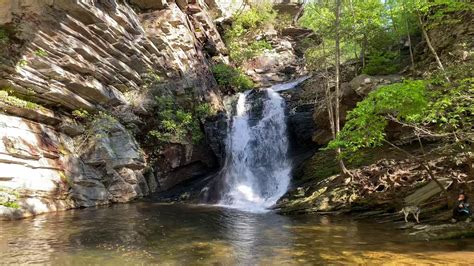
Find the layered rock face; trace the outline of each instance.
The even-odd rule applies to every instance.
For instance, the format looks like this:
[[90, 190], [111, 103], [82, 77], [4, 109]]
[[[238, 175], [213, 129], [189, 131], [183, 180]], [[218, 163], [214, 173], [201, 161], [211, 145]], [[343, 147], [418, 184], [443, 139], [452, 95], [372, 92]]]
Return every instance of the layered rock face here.
[[[158, 160], [170, 162], [165, 170], [160, 169], [161, 164], [151, 164], [135, 137], [135, 132], [129, 128], [141, 128], [147, 122], [141, 117], [150, 116], [154, 90], [143, 90], [148, 75], [159, 76], [166, 88], [179, 92], [190, 87], [194, 94], [220, 109], [220, 97], [209, 71], [206, 52], [212, 51], [214, 57], [224, 52], [225, 47], [212, 21], [207, 4], [202, 1], [134, 1], [52, 0], [0, 1], [0, 36], [2, 44], [0, 63], [0, 102], [2, 109], [0, 116], [0, 190], [16, 199], [20, 207], [16, 210], [0, 206], [0, 217], [21, 217], [54, 210], [130, 201], [156, 190], [168, 188], [180, 182], [174, 170], [178, 169], [184, 173], [200, 171], [213, 164], [206, 161], [213, 156], [208, 146], [197, 148], [192, 145], [177, 145], [163, 150]], [[115, 116], [97, 115], [92, 124], [73, 118], [71, 113], [76, 110], [97, 114], [104, 110], [110, 110]], [[169, 149], [179, 149], [178, 156]]]
[[242, 67], [247, 75], [249, 75], [256, 84], [261, 87], [268, 87], [277, 83], [282, 83], [293, 80], [299, 77], [307, 74], [304, 62], [304, 55], [298, 51], [301, 46], [301, 42], [308, 37], [317, 41], [316, 35], [310, 30], [293, 27], [279, 31], [273, 29], [269, 29], [261, 36], [256, 37], [259, 39], [266, 39], [273, 48], [265, 51], [260, 55], [245, 62]]

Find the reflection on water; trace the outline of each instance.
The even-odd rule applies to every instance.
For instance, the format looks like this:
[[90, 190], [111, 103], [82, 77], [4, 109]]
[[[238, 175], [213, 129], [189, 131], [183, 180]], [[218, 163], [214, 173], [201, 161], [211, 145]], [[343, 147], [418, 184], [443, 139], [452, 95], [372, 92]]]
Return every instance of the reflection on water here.
[[10, 222], [0, 222], [0, 264], [19, 263], [78, 264], [100, 264], [115, 265], [119, 263], [180, 265], [197, 264], [239, 265], [302, 264], [309, 265], [327, 263], [384, 263], [388, 264], [451, 263], [474, 262], [474, 240], [466, 240], [423, 242], [411, 242], [401, 233], [384, 225], [362, 223], [340, 218], [312, 216], [285, 217], [271, 213], [255, 214], [213, 207], [181, 205], [164, 205], [148, 203], [137, 204], [117, 205], [107, 208], [78, 210], [40, 216], [36, 218]]

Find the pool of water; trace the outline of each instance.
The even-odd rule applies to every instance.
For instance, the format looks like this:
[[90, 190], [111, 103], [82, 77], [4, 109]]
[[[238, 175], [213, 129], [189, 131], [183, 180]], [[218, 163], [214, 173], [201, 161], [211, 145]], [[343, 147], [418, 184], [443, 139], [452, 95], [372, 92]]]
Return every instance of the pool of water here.
[[401, 232], [386, 225], [356, 221], [347, 218], [310, 215], [288, 217], [272, 213], [245, 213], [237, 210], [206, 206], [186, 205], [168, 205], [152, 203], [135, 203], [99, 208], [75, 210], [44, 215], [29, 219], [14, 221], [0, 221], [0, 264], [35, 263], [45, 264], [76, 265], [90, 264], [99, 265], [124, 265], [147, 264], [174, 265], [267, 265], [282, 264], [309, 265], [331, 263], [339, 264], [346, 263], [398, 264], [402, 263], [467, 263], [474, 262], [474, 240], [459, 240], [424, 242], [414, 242]]

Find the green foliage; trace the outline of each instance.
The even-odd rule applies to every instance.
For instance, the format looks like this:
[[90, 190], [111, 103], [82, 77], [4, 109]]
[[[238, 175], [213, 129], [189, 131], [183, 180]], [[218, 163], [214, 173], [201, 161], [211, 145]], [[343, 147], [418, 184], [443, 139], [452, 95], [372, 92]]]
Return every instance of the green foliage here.
[[7, 202], [9, 203], [1, 204], [4, 206], [9, 208], [18, 209], [20, 208], [19, 204], [16, 202]]
[[339, 32], [335, 31], [335, 1], [316, 1], [307, 5], [305, 12], [299, 23], [304, 26], [314, 30], [321, 36], [326, 46], [323, 53], [321, 45], [314, 47], [305, 54], [309, 69], [319, 66], [321, 62], [333, 62], [335, 50], [333, 44], [337, 32], [340, 38], [341, 48], [341, 62], [358, 58], [362, 55], [370, 55], [373, 62], [366, 66], [365, 73], [376, 74], [384, 74], [396, 72], [398, 68], [392, 55], [388, 56], [385, 52], [400, 46], [400, 41], [408, 35], [418, 34], [420, 31], [419, 18], [425, 21], [423, 27], [429, 29], [444, 24], [458, 23], [462, 18], [463, 13], [472, 12], [474, 5], [468, 1], [448, 0], [389, 0], [385, 1], [375, 0], [354, 0], [350, 1], [342, 1]]
[[238, 42], [231, 43], [229, 47], [230, 49], [230, 56], [235, 62], [240, 63], [253, 58], [261, 54], [266, 50], [268, 50], [272, 48], [271, 44], [265, 40], [258, 40], [260, 41], [255, 41], [249, 44], [246, 44]]
[[274, 22], [276, 30], [280, 30], [288, 28], [292, 26], [293, 22], [293, 16], [290, 14], [285, 13], [283, 14], [279, 14], [276, 16], [275, 23]]
[[8, 34], [5, 30], [0, 28], [0, 45], [4, 45], [8, 43], [9, 42], [9, 38]]
[[160, 83], [162, 82], [162, 78], [152, 69], [148, 69], [145, 79], [145, 82], [149, 84], [155, 84]]
[[449, 83], [444, 81], [441, 85], [431, 91], [429, 95], [430, 101], [427, 110], [419, 122], [426, 124], [436, 124], [443, 132], [457, 132], [455, 131], [467, 132], [471, 131], [474, 124], [474, 79], [472, 77]]
[[357, 104], [357, 107], [348, 113], [346, 124], [335, 140], [331, 141], [327, 147], [333, 149], [342, 148], [344, 156], [351, 155], [364, 148], [372, 148], [381, 145], [385, 139], [385, 134], [384, 130], [387, 125], [389, 115], [395, 117], [400, 121], [412, 122], [420, 120], [428, 107], [426, 85], [424, 81], [419, 81], [407, 80], [402, 83], [397, 83], [382, 87], [370, 93], [367, 98]]
[[449, 0], [400, 0], [396, 1], [392, 1], [399, 5], [402, 12], [427, 16], [430, 21], [431, 27], [434, 27], [440, 24], [443, 24], [455, 22], [449, 14], [454, 12], [471, 11], [473, 10], [473, 5], [469, 1]]
[[101, 111], [89, 118], [91, 122], [91, 129], [97, 134], [96, 136], [97, 138], [104, 137], [110, 133], [114, 127], [116, 127], [119, 123], [117, 119], [112, 115], [108, 113]]
[[383, 52], [381, 53], [375, 53], [368, 56], [366, 66], [363, 68], [362, 73], [370, 75], [383, 75], [392, 74], [396, 73], [399, 69], [397, 53], [393, 52]]
[[442, 78], [435, 78], [424, 81], [407, 80], [402, 83], [398, 83], [382, 87], [370, 93], [367, 98], [357, 104], [357, 107], [348, 113], [346, 124], [336, 139], [329, 143], [328, 148], [332, 149], [341, 148], [343, 152], [343, 156], [351, 158], [364, 148], [372, 148], [381, 145], [385, 139], [385, 129], [389, 119], [395, 119], [414, 128], [421, 128], [438, 134], [449, 133], [455, 133], [461, 139], [472, 139], [471, 131], [474, 126], [474, 78], [471, 77], [452, 82], [447, 82]]
[[225, 34], [225, 40], [229, 48], [231, 59], [238, 63], [240, 63], [259, 55], [266, 49], [270, 49], [273, 47], [265, 40], [260, 40], [256, 41], [255, 38], [259, 33], [263, 32], [266, 26], [274, 23], [276, 17], [276, 13], [270, 4], [265, 3], [253, 6], [248, 10], [236, 15], [236, 16], [230, 28], [226, 29]]
[[164, 143], [198, 143], [202, 140], [204, 136], [200, 126], [200, 121], [215, 114], [215, 112], [209, 103], [205, 103], [196, 105], [189, 110], [180, 105], [176, 102], [175, 97], [168, 95], [155, 97], [156, 103], [156, 112], [159, 123], [158, 128], [149, 131], [149, 135]]
[[[312, 46], [308, 47], [305, 51], [305, 62], [308, 69], [314, 71], [321, 70], [325, 65], [329, 67], [334, 66], [335, 60], [335, 55], [333, 51], [335, 45], [335, 41], [330, 39], [326, 39], [324, 47], [321, 45]], [[343, 42], [340, 46], [340, 50], [341, 62], [346, 62], [354, 58], [354, 51], [356, 48], [354, 43], [350, 42]]]
[[10, 208], [19, 209], [20, 207], [17, 201], [20, 196], [18, 192], [10, 189], [0, 187], [0, 206], [4, 206]]
[[[79, 138], [75, 139], [76, 144], [75, 147], [75, 153], [80, 152], [80, 151], [84, 144], [90, 143], [94, 144], [95, 141], [99, 139], [108, 137], [112, 130], [120, 123], [115, 117], [110, 114], [103, 111], [92, 114], [85, 110], [79, 109], [80, 110], [75, 110], [71, 113], [76, 119], [80, 119], [84, 122], [86, 129], [85, 131]], [[71, 181], [66, 179], [63, 181]]]
[[45, 108], [42, 106], [33, 102], [25, 100], [13, 95], [13, 91], [9, 89], [2, 89], [4, 90], [0, 90], [0, 101], [12, 106], [33, 110], [41, 110]]
[[87, 110], [82, 109], [79, 109], [72, 111], [72, 115], [77, 118], [82, 119], [88, 119], [92, 116], [91, 115]]
[[68, 176], [66, 175], [64, 171], [60, 172], [59, 171], [60, 178], [69, 188], [73, 187], [74, 184], [72, 179]]
[[226, 64], [221, 63], [212, 67], [213, 74], [217, 81], [219, 85], [225, 88], [232, 88], [241, 91], [249, 90], [255, 88], [252, 80], [238, 69], [233, 67]]
[[49, 54], [46, 51], [41, 48], [40, 48], [36, 50], [35, 49], [34, 53], [36, 56], [41, 57], [45, 57]]
[[202, 103], [204, 104], [200, 104], [195, 108], [195, 112], [198, 118], [205, 119], [212, 116], [216, 115], [216, 112], [209, 103]]
[[[380, 40], [394, 39], [388, 33], [387, 29], [388, 20], [383, 2], [376, 0], [356, 0], [348, 2], [343, 2], [341, 13], [339, 31], [341, 59], [342, 63], [359, 57], [362, 47], [368, 52], [372, 51], [385, 50], [388, 46], [393, 44], [393, 42], [383, 42]], [[322, 37], [325, 48], [321, 45], [315, 47], [306, 53], [305, 57], [311, 68], [312, 65], [316, 66], [322, 61], [327, 63], [334, 62], [336, 30], [335, 27], [335, 1], [318, 1], [313, 3], [308, 4], [302, 17], [299, 21], [299, 25], [312, 29]]]
[[232, 26], [226, 33], [226, 38], [231, 38], [240, 37], [249, 31], [261, 29], [261, 27], [270, 24], [274, 23], [277, 14], [270, 3], [262, 3], [264, 4], [254, 5], [249, 9], [235, 16]]
[[25, 59], [20, 59], [17, 63], [17, 67], [20, 68], [26, 67], [28, 65], [28, 61]]

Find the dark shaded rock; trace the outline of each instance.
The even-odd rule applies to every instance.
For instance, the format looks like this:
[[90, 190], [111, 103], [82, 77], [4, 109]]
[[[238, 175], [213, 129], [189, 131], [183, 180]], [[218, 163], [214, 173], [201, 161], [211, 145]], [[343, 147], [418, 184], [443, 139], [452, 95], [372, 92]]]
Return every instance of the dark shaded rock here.
[[312, 137], [316, 129], [316, 125], [312, 118], [314, 106], [312, 105], [304, 105], [306, 106], [301, 106], [295, 110], [291, 110], [288, 116], [288, 123], [290, 132], [290, 136], [293, 136], [297, 143], [302, 146], [307, 145], [315, 145], [312, 141]]
[[181, 183], [189, 181], [213, 171], [218, 165], [216, 157], [206, 141], [198, 145], [184, 144], [168, 144], [161, 148], [160, 154], [155, 163], [155, 176], [157, 176], [158, 186], [158, 190], [162, 191], [167, 190]]
[[204, 129], [206, 136], [208, 142], [210, 147], [214, 153], [217, 159], [218, 163], [222, 166], [224, 162], [226, 154], [226, 142], [228, 126], [228, 118], [225, 112], [219, 112], [217, 115], [206, 120], [204, 124]]

